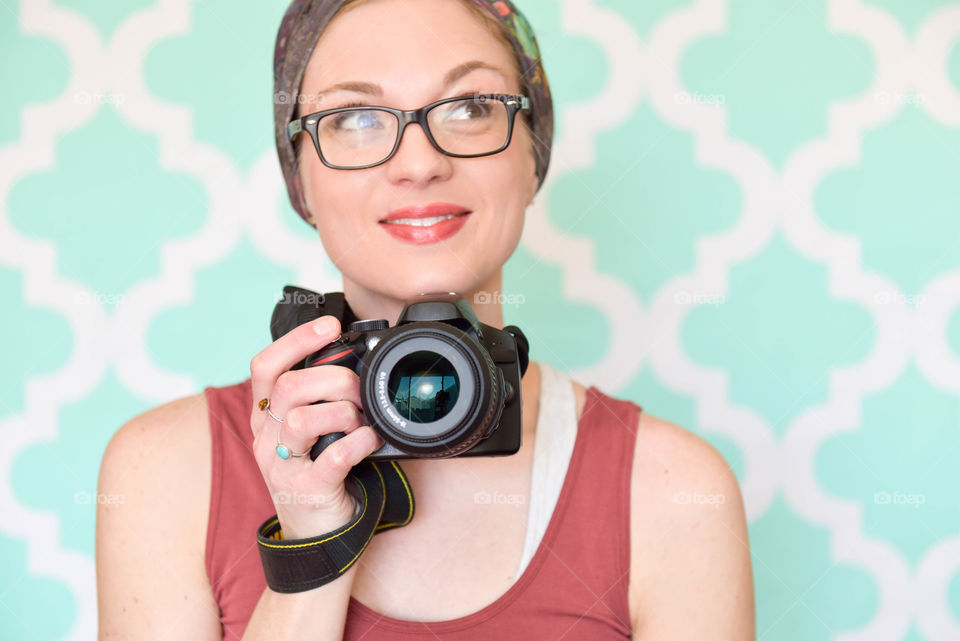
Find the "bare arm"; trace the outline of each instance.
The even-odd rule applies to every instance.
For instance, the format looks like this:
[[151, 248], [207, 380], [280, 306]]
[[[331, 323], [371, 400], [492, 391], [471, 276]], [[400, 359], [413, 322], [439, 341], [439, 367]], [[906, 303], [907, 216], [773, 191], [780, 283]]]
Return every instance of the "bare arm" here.
[[308, 591], [289, 594], [281, 594], [266, 588], [257, 604], [243, 637], [243, 641], [286, 639], [340, 641], [343, 637], [345, 618], [356, 570], [355, 565], [331, 583]]
[[177, 639], [220, 640], [221, 636], [219, 613], [205, 570], [204, 549], [210, 481], [210, 443], [204, 398], [200, 394], [160, 406], [130, 420], [111, 438], [101, 463], [98, 490], [109, 499], [97, 503], [96, 559], [100, 640]]
[[632, 488], [631, 585], [631, 608], [634, 613], [633, 638], [648, 641], [711, 639], [727, 641], [752, 641], [756, 636], [752, 569], [745, 512], [737, 479], [720, 453], [703, 439], [667, 421], [642, 413], [638, 430]]

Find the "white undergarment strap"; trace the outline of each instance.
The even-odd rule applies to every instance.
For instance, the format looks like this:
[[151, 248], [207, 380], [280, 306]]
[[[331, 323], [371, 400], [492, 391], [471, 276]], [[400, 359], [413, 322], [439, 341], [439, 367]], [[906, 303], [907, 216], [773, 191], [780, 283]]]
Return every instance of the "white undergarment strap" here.
[[556, 505], [571, 457], [577, 433], [576, 400], [572, 380], [564, 373], [538, 361], [541, 379], [541, 387], [534, 447], [528, 519], [523, 551], [516, 577], [520, 576], [538, 548]]

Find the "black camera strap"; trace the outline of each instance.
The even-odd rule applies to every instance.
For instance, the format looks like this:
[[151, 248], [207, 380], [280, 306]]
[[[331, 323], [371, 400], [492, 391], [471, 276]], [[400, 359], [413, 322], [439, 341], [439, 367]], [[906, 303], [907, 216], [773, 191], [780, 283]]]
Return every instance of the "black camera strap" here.
[[406, 477], [396, 461], [383, 462], [363, 461], [352, 469], [348, 476], [358, 486], [360, 508], [355, 517], [347, 524], [331, 532], [310, 538], [289, 540], [284, 538], [277, 516], [270, 517], [258, 528], [257, 541], [267, 584], [272, 590], [282, 593], [300, 592], [316, 588], [336, 579], [354, 564], [376, 533], [408, 524], [414, 516], [414, 497]]

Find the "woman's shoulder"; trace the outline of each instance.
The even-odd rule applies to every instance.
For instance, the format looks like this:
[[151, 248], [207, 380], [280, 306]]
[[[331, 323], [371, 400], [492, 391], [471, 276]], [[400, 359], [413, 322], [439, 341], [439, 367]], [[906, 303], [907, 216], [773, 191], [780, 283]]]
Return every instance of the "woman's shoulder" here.
[[689, 494], [689, 501], [723, 501], [733, 499], [739, 501], [739, 487], [732, 469], [722, 454], [706, 439], [680, 425], [642, 410], [638, 418], [634, 454], [632, 487], [643, 491], [634, 493], [637, 499], [672, 505], [685, 505]]
[[195, 451], [205, 445], [209, 454], [208, 411], [206, 393], [201, 392], [172, 400], [153, 407], [127, 420], [111, 437], [104, 455], [104, 461], [115, 459], [126, 461], [134, 459], [142, 462], [155, 461], [169, 463], [180, 463], [185, 466], [189, 461], [197, 459], [202, 453]]
[[[747, 596], [750, 564], [745, 510], [738, 480], [726, 459], [709, 441], [675, 423], [644, 411], [639, 414], [631, 476], [631, 553], [631, 608], [635, 626], [646, 620], [648, 630], [671, 630], [670, 624], [660, 619], [681, 616], [674, 606], [684, 600], [683, 591], [706, 585], [718, 590], [729, 589], [732, 601]], [[669, 583], [672, 590], [662, 589]]]
[[679, 506], [712, 501], [711, 505], [727, 501], [740, 502], [739, 484], [729, 464], [721, 453], [705, 438], [678, 424], [647, 411], [637, 404], [640, 409], [637, 414], [631, 481], [633, 509], [649, 526], [652, 515], [670, 515]]
[[151, 495], [155, 500], [155, 512], [169, 518], [176, 511], [176, 517], [198, 525], [204, 525], [206, 516], [203, 505], [207, 497], [210, 479], [211, 444], [206, 393], [201, 392], [172, 400], [153, 407], [131, 418], [118, 428], [108, 443], [101, 462], [100, 484], [113, 486], [125, 495], [138, 496]]
[[729, 467], [721, 454], [706, 439], [675, 423], [646, 411], [641, 404], [614, 394], [609, 394], [594, 386], [584, 384], [571, 378], [576, 402], [578, 421], [582, 416], [592, 387], [596, 395], [619, 403], [637, 406], [636, 425], [630, 425], [636, 430], [634, 469], [641, 472], [659, 470], [661, 476], [683, 473], [712, 477], [719, 473], [729, 472]]

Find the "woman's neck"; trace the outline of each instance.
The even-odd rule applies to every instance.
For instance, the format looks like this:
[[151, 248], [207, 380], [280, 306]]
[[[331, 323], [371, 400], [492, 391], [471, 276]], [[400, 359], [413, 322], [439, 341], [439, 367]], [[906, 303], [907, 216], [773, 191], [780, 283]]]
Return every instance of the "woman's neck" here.
[[[344, 276], [343, 281], [343, 292], [350, 307], [358, 319], [385, 319], [393, 326], [408, 301], [401, 298], [396, 298], [388, 294], [369, 289]], [[480, 322], [493, 327], [500, 328], [504, 326], [502, 307], [503, 297], [501, 292], [502, 282], [502, 269], [498, 271], [483, 283], [471, 290], [458, 292], [471, 306]]]

